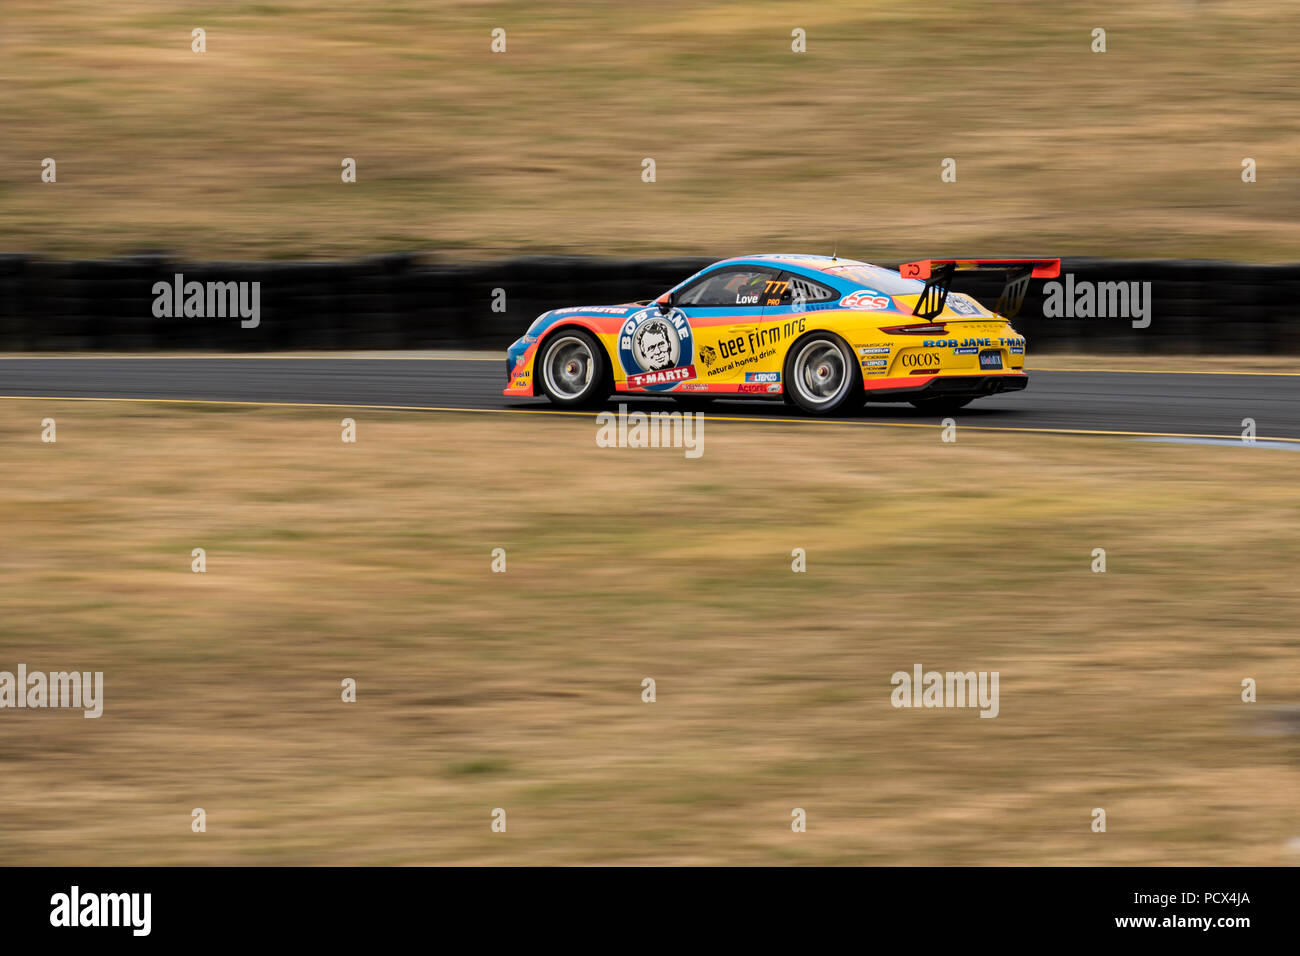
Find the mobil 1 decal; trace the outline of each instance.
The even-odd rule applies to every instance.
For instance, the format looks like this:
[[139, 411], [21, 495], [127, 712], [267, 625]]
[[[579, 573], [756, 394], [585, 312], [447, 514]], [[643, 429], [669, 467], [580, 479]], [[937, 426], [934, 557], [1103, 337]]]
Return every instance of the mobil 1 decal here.
[[629, 315], [620, 329], [618, 347], [619, 358], [630, 388], [660, 391], [672, 389], [677, 383], [695, 378], [693, 335], [685, 314], [677, 308], [663, 314], [657, 307], [649, 307]]

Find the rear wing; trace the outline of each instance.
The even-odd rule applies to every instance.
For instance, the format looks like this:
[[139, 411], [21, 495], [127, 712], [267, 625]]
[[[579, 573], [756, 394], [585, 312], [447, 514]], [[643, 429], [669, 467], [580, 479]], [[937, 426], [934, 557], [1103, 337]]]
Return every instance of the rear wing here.
[[932, 319], [942, 313], [954, 274], [958, 271], [1006, 271], [1006, 281], [994, 311], [1007, 318], [1012, 318], [1019, 312], [1031, 278], [1055, 279], [1060, 273], [1060, 259], [929, 259], [901, 264], [898, 271], [902, 277], [925, 280], [925, 286], [913, 312], [918, 317]]

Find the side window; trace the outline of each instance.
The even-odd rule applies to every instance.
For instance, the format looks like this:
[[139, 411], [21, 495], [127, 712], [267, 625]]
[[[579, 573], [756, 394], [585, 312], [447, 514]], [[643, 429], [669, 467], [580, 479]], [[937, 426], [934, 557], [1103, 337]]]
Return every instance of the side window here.
[[678, 294], [674, 303], [680, 306], [711, 307], [754, 307], [764, 305], [773, 284], [777, 282], [777, 274], [774, 270], [758, 268], [720, 269], [701, 278]]
[[780, 277], [787, 282], [787, 286], [779, 291], [779, 299], [775, 302], [768, 302], [765, 304], [786, 306], [796, 304], [807, 304], [831, 301], [839, 298], [838, 294], [832, 289], [813, 280], [800, 275], [786, 272]]

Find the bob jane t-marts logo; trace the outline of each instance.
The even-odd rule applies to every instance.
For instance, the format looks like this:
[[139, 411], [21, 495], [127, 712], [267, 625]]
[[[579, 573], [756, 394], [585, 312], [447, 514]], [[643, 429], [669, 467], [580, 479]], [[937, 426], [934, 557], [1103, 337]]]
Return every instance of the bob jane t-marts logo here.
[[693, 364], [694, 344], [691, 330], [684, 313], [676, 308], [663, 315], [656, 306], [631, 314], [619, 332], [619, 358], [627, 377], [628, 387], [660, 391], [668, 389], [680, 382], [695, 378], [696, 370]]

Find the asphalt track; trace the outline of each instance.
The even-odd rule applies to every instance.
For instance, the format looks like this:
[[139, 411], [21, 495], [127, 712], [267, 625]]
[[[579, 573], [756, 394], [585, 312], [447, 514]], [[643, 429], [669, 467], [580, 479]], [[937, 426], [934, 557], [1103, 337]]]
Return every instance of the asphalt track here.
[[[0, 396], [239, 403], [402, 407], [417, 410], [470, 410], [548, 414], [551, 406], [541, 399], [513, 399], [502, 396], [505, 360], [462, 357], [89, 357], [0, 357]], [[1258, 437], [1300, 441], [1300, 374], [1034, 370], [1031, 363], [1027, 390], [981, 399], [956, 414], [961, 425], [1001, 430], [1240, 438], [1243, 418], [1255, 419]], [[780, 402], [716, 401], [707, 407], [708, 417], [769, 420], [802, 418]], [[937, 417], [903, 405], [869, 405], [847, 421], [883, 425], [937, 425]], [[624, 397], [630, 406], [646, 410], [674, 407], [668, 400]]]

